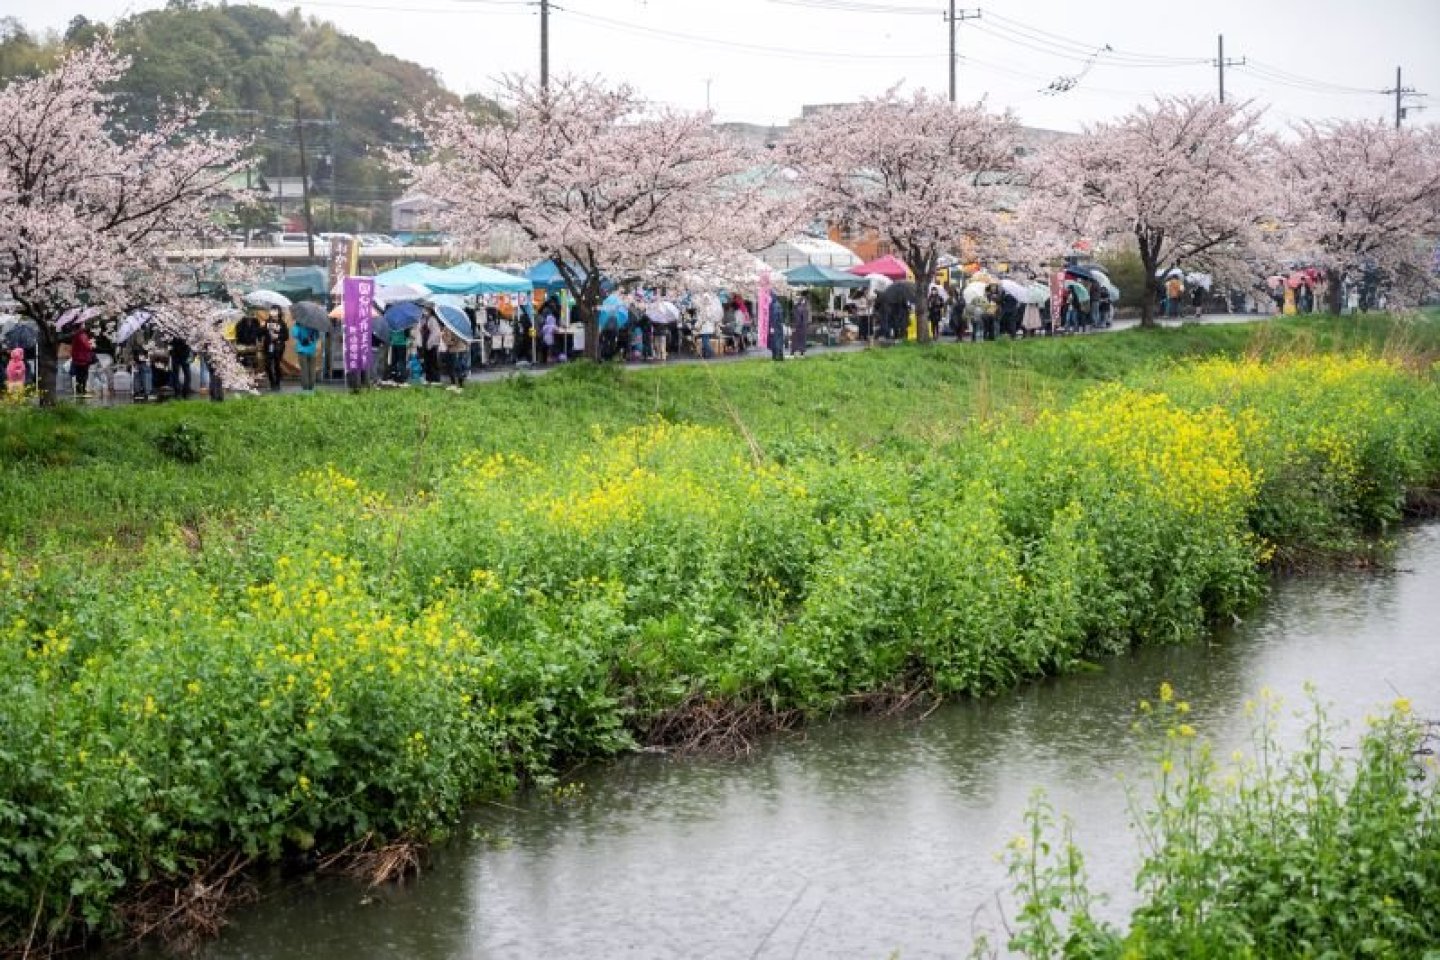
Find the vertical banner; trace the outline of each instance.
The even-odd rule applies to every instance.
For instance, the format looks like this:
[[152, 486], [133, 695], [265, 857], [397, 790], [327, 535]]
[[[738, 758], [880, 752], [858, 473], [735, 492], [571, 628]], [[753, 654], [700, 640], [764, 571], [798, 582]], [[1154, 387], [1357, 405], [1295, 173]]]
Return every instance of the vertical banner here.
[[1062, 270], [1052, 274], [1050, 281], [1050, 310], [1052, 329], [1058, 330], [1062, 323], [1062, 307], [1065, 291], [1065, 274]]
[[772, 295], [770, 270], [762, 270], [760, 274], [756, 308], [758, 316], [756, 316], [758, 340], [759, 345], [762, 350], [769, 348], [769, 308]]
[[346, 277], [343, 282], [345, 373], [363, 374], [370, 369], [372, 361], [371, 336], [371, 319], [375, 289], [374, 278], [358, 277]]
[[344, 280], [355, 273], [358, 259], [358, 241], [353, 238], [343, 237], [334, 237], [330, 239], [327, 259], [328, 273], [328, 289], [332, 295], [339, 295], [343, 288]]

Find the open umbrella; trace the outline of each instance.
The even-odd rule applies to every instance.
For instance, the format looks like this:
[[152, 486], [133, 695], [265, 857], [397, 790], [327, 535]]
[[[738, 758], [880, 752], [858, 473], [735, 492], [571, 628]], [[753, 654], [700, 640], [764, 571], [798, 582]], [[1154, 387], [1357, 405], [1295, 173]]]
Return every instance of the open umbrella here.
[[1042, 305], [1048, 301], [1051, 295], [1049, 285], [1037, 282], [1031, 282], [1026, 287], [1026, 296], [1023, 302], [1039, 305]]
[[602, 303], [599, 312], [599, 328], [604, 329], [618, 329], [624, 326], [629, 322], [630, 312], [624, 298], [618, 293], [610, 293]]
[[894, 282], [889, 278], [879, 274], [870, 274], [862, 278], [868, 282], [872, 293], [879, 293], [884, 291]]
[[1205, 273], [1195, 272], [1185, 275], [1185, 282], [1192, 286], [1199, 287], [1207, 291], [1211, 289], [1213, 282], [1211, 275]]
[[1083, 284], [1073, 280], [1069, 280], [1066, 284], [1070, 291], [1072, 296], [1080, 303], [1089, 303], [1090, 299], [1089, 290]]
[[128, 340], [149, 323], [153, 318], [153, 313], [145, 310], [137, 310], [123, 317], [118, 327], [115, 338], [117, 343], [123, 343]]
[[38, 325], [34, 320], [27, 318], [18, 318], [9, 322], [7, 327], [1, 335], [4, 347], [8, 350], [19, 348], [27, 350], [36, 350], [38, 343]]
[[967, 305], [986, 298], [986, 286], [984, 283], [972, 282], [965, 287], [962, 294], [964, 300]]
[[244, 299], [246, 303], [257, 306], [267, 306], [283, 308], [288, 308], [293, 305], [291, 299], [279, 293], [269, 290], [255, 290], [245, 295]]
[[85, 308], [77, 307], [65, 310], [55, 322], [55, 328], [62, 336], [79, 327], [89, 320], [99, 316], [101, 312], [98, 308], [93, 307]]
[[384, 321], [388, 330], [393, 331], [408, 330], [416, 325], [423, 316], [423, 307], [412, 301], [393, 304], [384, 311]]
[[457, 336], [468, 341], [473, 339], [473, 326], [468, 315], [461, 309], [449, 304], [437, 303], [432, 306], [439, 320]]
[[1013, 279], [1007, 278], [1002, 280], [1000, 285], [1002, 290], [1010, 295], [1017, 301], [1022, 303], [1026, 302], [1027, 290], [1026, 286]]
[[332, 333], [334, 328], [330, 318], [323, 307], [316, 303], [306, 301], [294, 304], [293, 315], [295, 324], [312, 330], [321, 335]]
[[878, 294], [876, 304], [883, 305], [918, 304], [920, 299], [916, 286], [913, 282], [907, 280], [894, 282]]

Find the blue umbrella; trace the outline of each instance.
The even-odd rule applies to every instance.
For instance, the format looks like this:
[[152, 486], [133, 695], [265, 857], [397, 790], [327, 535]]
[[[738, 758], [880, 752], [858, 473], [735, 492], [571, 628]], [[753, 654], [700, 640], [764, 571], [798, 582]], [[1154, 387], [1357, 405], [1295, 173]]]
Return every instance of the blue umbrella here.
[[391, 306], [384, 312], [384, 319], [389, 329], [393, 331], [408, 330], [419, 322], [423, 315], [423, 307], [413, 302], [402, 302]]
[[603, 301], [599, 311], [600, 327], [604, 329], [619, 329], [627, 324], [629, 320], [629, 310], [621, 296], [617, 293], [612, 293]]
[[435, 304], [433, 308], [441, 322], [459, 337], [466, 340], [473, 340], [473, 329], [470, 319], [464, 311], [447, 304]]

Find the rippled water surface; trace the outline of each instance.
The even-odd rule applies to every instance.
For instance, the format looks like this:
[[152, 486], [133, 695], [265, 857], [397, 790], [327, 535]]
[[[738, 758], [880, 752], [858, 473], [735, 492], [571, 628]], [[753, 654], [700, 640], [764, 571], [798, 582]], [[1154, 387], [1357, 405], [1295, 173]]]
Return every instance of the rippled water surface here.
[[1404, 693], [1424, 715], [1440, 717], [1440, 527], [1430, 525], [1405, 536], [1396, 573], [1339, 575], [1286, 582], [1248, 620], [1203, 645], [1147, 651], [1106, 663], [1097, 672], [1056, 679], [987, 701], [947, 705], [920, 723], [857, 718], [818, 727], [799, 738], [779, 741], [741, 762], [677, 761], [642, 755], [576, 775], [584, 790], [576, 801], [533, 795], [478, 811], [460, 841], [441, 851], [419, 883], [374, 894], [346, 881], [303, 882], [270, 888], [263, 902], [240, 913], [222, 938], [203, 952], [207, 960], [278, 958], [719, 958], [950, 957], [964, 955], [974, 929], [995, 930], [1004, 875], [994, 856], [1015, 833], [1031, 790], [1043, 787], [1057, 808], [1073, 816], [1096, 885], [1112, 894], [1111, 913], [1123, 914], [1135, 856], [1120, 777], [1143, 777], [1146, 754], [1130, 732], [1136, 702], [1168, 679], [1193, 703], [1196, 722], [1226, 749], [1246, 736], [1241, 703], [1265, 685], [1298, 702], [1305, 681], [1313, 681], [1338, 716], [1355, 720]]

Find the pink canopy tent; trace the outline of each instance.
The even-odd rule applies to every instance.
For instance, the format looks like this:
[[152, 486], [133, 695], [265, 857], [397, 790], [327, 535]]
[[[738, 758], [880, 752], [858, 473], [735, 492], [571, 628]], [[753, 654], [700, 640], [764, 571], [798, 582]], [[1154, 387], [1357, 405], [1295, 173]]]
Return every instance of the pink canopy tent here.
[[891, 254], [878, 259], [849, 268], [847, 272], [861, 276], [868, 276], [874, 274], [878, 274], [893, 280], [906, 280], [909, 276], [909, 272], [904, 262]]

